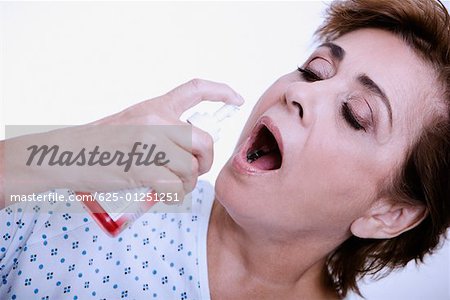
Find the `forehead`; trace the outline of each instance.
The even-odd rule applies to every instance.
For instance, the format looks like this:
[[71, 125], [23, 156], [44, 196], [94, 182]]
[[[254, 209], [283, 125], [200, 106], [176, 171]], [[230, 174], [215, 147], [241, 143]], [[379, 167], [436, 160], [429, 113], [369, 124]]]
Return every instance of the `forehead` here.
[[436, 106], [438, 96], [437, 74], [429, 64], [425, 62], [399, 37], [387, 31], [376, 29], [360, 29], [341, 36], [333, 42], [343, 48], [345, 52], [344, 58], [339, 65], [343, 73], [354, 74], [365, 73], [382, 88], [391, 104], [393, 121], [393, 134], [400, 134], [406, 136], [416, 135], [422, 127], [425, 121], [431, 117], [432, 107]]

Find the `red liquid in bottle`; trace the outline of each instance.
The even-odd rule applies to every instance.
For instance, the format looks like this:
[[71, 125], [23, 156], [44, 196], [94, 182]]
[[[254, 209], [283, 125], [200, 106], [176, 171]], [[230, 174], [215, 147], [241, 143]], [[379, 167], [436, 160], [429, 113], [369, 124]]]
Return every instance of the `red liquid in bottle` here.
[[141, 216], [157, 203], [157, 194], [150, 190], [144, 194], [140, 193], [140, 195], [146, 195], [140, 199], [137, 197], [125, 197], [116, 198], [116, 201], [101, 201], [95, 198], [94, 194], [86, 192], [76, 192], [77, 197], [83, 197], [83, 205], [90, 215], [105, 232], [110, 236], [115, 237], [133, 222]]

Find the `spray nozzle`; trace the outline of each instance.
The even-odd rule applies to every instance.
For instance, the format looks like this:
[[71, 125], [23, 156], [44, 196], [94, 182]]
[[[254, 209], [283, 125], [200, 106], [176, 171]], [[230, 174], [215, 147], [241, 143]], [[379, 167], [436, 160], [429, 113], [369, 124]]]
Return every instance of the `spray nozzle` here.
[[239, 107], [234, 105], [226, 104], [222, 106], [222, 107], [212, 114], [205, 113], [201, 113], [197, 112], [187, 119], [189, 123], [207, 132], [212, 136], [214, 143], [220, 138], [220, 132], [221, 128], [220, 123], [224, 120], [234, 115], [238, 110], [239, 112]]
[[216, 118], [216, 120], [220, 122], [228, 118], [233, 116], [238, 110], [239, 112], [239, 107], [234, 105], [230, 105], [226, 104], [227, 105], [224, 105], [213, 114], [214, 118]]

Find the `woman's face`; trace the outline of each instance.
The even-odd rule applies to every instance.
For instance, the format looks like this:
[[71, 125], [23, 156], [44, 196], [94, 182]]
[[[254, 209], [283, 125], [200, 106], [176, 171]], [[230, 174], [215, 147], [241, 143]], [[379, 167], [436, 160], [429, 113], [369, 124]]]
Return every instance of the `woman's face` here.
[[388, 32], [375, 29], [362, 29], [347, 34], [330, 43], [320, 46], [301, 67], [305, 71], [295, 71], [280, 78], [264, 93], [252, 111], [232, 156], [221, 171], [216, 183], [217, 198], [236, 222], [246, 226], [253, 226], [273, 233], [280, 238], [312, 233], [316, 236], [346, 238], [352, 222], [364, 214], [379, 197], [383, 183], [399, 166], [408, 147], [418, 135], [435, 102], [436, 79], [433, 70], [427, 65], [399, 38]]

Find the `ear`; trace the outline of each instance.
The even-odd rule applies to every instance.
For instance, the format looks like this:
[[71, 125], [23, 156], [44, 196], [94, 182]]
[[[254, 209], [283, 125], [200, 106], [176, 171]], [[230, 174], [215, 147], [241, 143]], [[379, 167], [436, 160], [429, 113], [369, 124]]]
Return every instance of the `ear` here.
[[404, 202], [395, 202], [389, 199], [380, 199], [374, 203], [365, 215], [355, 220], [352, 224], [350, 229], [353, 235], [362, 238], [375, 238], [380, 239], [393, 238], [410, 229], [418, 225], [427, 215], [427, 211], [424, 205]]

